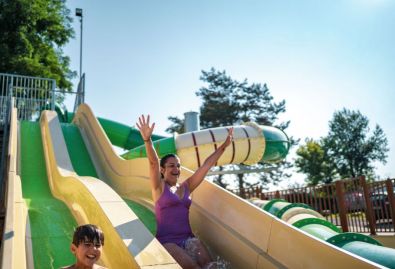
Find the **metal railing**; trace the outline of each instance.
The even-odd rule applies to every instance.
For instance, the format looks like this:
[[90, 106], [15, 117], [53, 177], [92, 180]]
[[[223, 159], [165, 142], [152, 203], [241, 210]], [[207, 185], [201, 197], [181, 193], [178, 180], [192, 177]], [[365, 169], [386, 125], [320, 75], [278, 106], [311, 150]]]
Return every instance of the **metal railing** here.
[[382, 233], [395, 232], [395, 195], [394, 191], [395, 179], [389, 179], [381, 181], [368, 182], [362, 177], [337, 181], [331, 184], [268, 192], [264, 192], [262, 187], [258, 186], [251, 188], [232, 191], [236, 194], [247, 199], [255, 197], [265, 200], [278, 199], [283, 199], [291, 203], [303, 203], [308, 205], [313, 209], [323, 215], [327, 220], [340, 227], [346, 232], [352, 232], [376, 234], [378, 232]]
[[18, 120], [36, 120], [40, 115], [41, 110], [46, 109], [54, 110], [55, 106], [55, 95], [56, 81], [53, 79], [41, 78], [0, 73], [0, 124], [4, 123], [6, 115], [8, 98], [13, 97], [15, 98], [15, 106], [18, 110]]
[[1, 147], [0, 164], [0, 214], [5, 210], [5, 199], [6, 179], [8, 176], [8, 168], [7, 170], [8, 162], [8, 153], [9, 131], [9, 126], [11, 118], [11, 108], [15, 105], [11, 97], [6, 97], [4, 105], [4, 115], [2, 127], [2, 142], [0, 146]]

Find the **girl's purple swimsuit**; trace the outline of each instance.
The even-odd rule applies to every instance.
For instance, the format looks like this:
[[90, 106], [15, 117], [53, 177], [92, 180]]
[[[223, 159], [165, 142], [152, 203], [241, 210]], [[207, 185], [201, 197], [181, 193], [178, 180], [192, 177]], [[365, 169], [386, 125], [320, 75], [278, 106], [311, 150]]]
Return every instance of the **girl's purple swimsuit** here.
[[157, 224], [157, 230], [156, 237], [162, 244], [169, 243], [174, 243], [183, 248], [185, 247], [185, 243], [187, 239], [194, 236], [191, 230], [189, 219], [189, 210], [191, 203], [189, 188], [185, 185], [185, 181], [181, 186], [184, 190], [184, 196], [180, 199], [177, 194], [171, 192], [167, 183], [164, 184], [164, 189], [162, 194], [155, 204], [155, 212]]

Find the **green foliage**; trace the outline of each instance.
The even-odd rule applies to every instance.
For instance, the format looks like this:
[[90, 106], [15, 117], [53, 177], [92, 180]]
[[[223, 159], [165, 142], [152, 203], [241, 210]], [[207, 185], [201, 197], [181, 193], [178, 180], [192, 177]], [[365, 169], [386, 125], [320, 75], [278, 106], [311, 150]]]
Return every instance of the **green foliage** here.
[[55, 79], [58, 87], [65, 90], [71, 90], [72, 86], [71, 79], [77, 74], [69, 69], [70, 61], [69, 57], [63, 55], [62, 48], [74, 34], [71, 24], [70, 10], [66, 8], [65, 0], [0, 0], [0, 72], [42, 77]]
[[173, 122], [171, 126], [166, 129], [165, 131], [171, 133], [178, 133], [180, 134], [185, 132], [184, 124], [185, 120], [183, 119], [178, 118], [178, 117], [171, 116], [167, 118], [172, 122]]
[[372, 175], [374, 170], [372, 163], [376, 161], [386, 164], [387, 153], [389, 150], [388, 145], [388, 141], [383, 131], [377, 124], [370, 137], [368, 136], [370, 131], [368, 118], [357, 111], [352, 111], [344, 109], [334, 113], [333, 119], [329, 123], [329, 135], [322, 141], [328, 150], [328, 155], [332, 157], [339, 173], [340, 177], [355, 177], [359, 175]]
[[352, 111], [345, 109], [334, 113], [333, 118], [329, 123], [329, 132], [327, 136], [316, 142], [311, 139], [306, 140], [306, 145], [301, 145], [297, 151], [298, 158], [295, 163], [300, 172], [304, 173], [308, 176], [307, 181], [309, 184], [314, 185], [320, 182], [327, 183], [340, 178], [356, 177], [361, 175], [365, 175], [369, 181], [374, 177], [374, 168], [373, 163], [377, 161], [379, 162], [386, 163], [388, 149], [388, 141], [382, 129], [377, 124], [370, 136], [369, 119], [358, 111]]
[[[201, 80], [208, 85], [201, 88], [195, 93], [202, 99], [202, 104], [200, 108], [200, 121], [202, 129], [223, 126], [229, 126], [246, 122], [253, 121], [261, 125], [275, 126], [284, 129], [288, 127], [289, 122], [284, 122], [277, 124], [279, 114], [285, 112], [285, 100], [275, 103], [267, 85], [257, 83], [249, 84], [247, 80], [240, 82], [227, 75], [225, 71], [218, 71], [213, 68], [208, 71], [202, 71]], [[286, 161], [275, 164], [273, 169], [273, 163], [269, 172], [259, 174], [260, 181], [265, 184], [270, 183], [276, 183], [285, 178], [291, 176], [284, 171], [292, 165]], [[245, 174], [239, 174], [233, 178], [242, 189], [251, 185], [250, 181]], [[183, 120], [176, 117], [168, 117], [174, 123], [165, 131], [180, 131], [184, 122]], [[213, 181], [226, 188], [227, 184], [223, 177], [219, 176]], [[233, 170], [246, 169], [246, 166], [232, 166]], [[266, 164], [257, 164], [253, 168], [263, 168]], [[291, 139], [294, 145], [297, 142]]]
[[336, 172], [333, 163], [327, 153], [325, 149], [321, 144], [321, 141], [315, 141], [312, 139], [306, 139], [305, 145], [301, 145], [298, 149], [296, 153], [298, 157], [295, 162], [295, 166], [297, 167], [297, 171], [304, 173], [308, 176], [307, 181], [308, 185], [316, 185], [321, 182], [326, 184], [332, 182]]

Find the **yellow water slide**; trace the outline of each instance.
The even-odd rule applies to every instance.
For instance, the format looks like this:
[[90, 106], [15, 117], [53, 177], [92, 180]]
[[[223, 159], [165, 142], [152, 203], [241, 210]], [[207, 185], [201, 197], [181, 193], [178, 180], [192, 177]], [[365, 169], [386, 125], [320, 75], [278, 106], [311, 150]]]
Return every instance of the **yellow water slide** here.
[[98, 224], [104, 232], [106, 237], [103, 254], [103, 263], [110, 268], [142, 268], [153, 267], [180, 268], [173, 259], [149, 232], [121, 198], [104, 182], [96, 178], [79, 176], [74, 172], [57, 115], [54, 111], [44, 111], [40, 119], [49, 184], [54, 196], [66, 203], [79, 224], [92, 223]]
[[[212, 183], [205, 180], [192, 196], [193, 202], [191, 209], [191, 223], [194, 233], [206, 243], [212, 252], [230, 263], [232, 268], [366, 268], [384, 268], [379, 265], [316, 238], [294, 227]], [[153, 209], [148, 173], [148, 162], [146, 158], [141, 158], [126, 160], [117, 155], [98, 121], [88, 105], [81, 105], [73, 121], [79, 128], [100, 178], [106, 182], [121, 196], [139, 203], [149, 208]], [[184, 180], [191, 175], [192, 171], [183, 167], [180, 180]], [[185, 150], [186, 158], [188, 154], [195, 156], [195, 148]], [[245, 158], [238, 156], [232, 156], [232, 160]], [[230, 153], [225, 153], [223, 158], [228, 158]]]

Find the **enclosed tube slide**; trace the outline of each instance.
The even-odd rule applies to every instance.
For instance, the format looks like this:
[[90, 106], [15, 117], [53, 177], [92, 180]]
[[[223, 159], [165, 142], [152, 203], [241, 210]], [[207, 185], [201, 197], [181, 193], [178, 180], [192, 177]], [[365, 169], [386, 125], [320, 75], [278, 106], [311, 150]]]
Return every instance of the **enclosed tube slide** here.
[[[259, 162], [264, 162], [268, 163], [280, 161], [286, 157], [290, 147], [290, 143], [286, 134], [281, 130], [277, 128], [268, 126], [261, 126], [254, 123], [244, 123], [246, 124], [234, 127], [234, 140], [232, 144], [232, 151], [228, 150], [222, 158], [218, 161], [218, 165], [235, 163], [252, 164]], [[206, 157], [211, 154], [218, 144], [222, 143], [225, 139], [227, 135], [227, 127], [218, 127], [195, 132], [191, 132], [171, 137], [165, 137], [157, 135], [152, 135], [152, 139], [157, 152], [160, 157], [170, 153], [176, 153], [183, 161], [183, 165], [191, 169], [195, 169], [200, 166]], [[97, 119], [112, 144], [129, 151], [121, 156], [126, 159], [132, 159], [146, 157], [146, 152], [143, 140], [138, 129], [110, 120], [98, 117]], [[74, 118], [74, 113], [67, 113], [67, 119], [70, 123]], [[66, 117], [61, 116], [62, 120]]]
[[[267, 163], [280, 161], [286, 157], [290, 146], [289, 140], [285, 133], [278, 128], [266, 126], [260, 126], [254, 123], [248, 123], [238, 126], [234, 126], [234, 132], [232, 145], [227, 149], [222, 157], [218, 161], [217, 165], [242, 163], [248, 165], [263, 162]], [[228, 127], [217, 127], [194, 132], [190, 132], [169, 138], [163, 138], [153, 142], [159, 156], [163, 156], [169, 153], [176, 153], [180, 158], [184, 166], [194, 170], [199, 167], [206, 158], [226, 139]], [[132, 159], [146, 157], [145, 145], [140, 145], [121, 156], [126, 159]]]
[[336, 246], [375, 262], [388, 268], [395, 269], [395, 249], [384, 247], [377, 241], [366, 235], [355, 233], [344, 233], [336, 226], [329, 222], [320, 214], [305, 204], [299, 203], [290, 203], [280, 199], [275, 199], [267, 201], [256, 199], [251, 199], [250, 202], [282, 220], [307, 233]]

